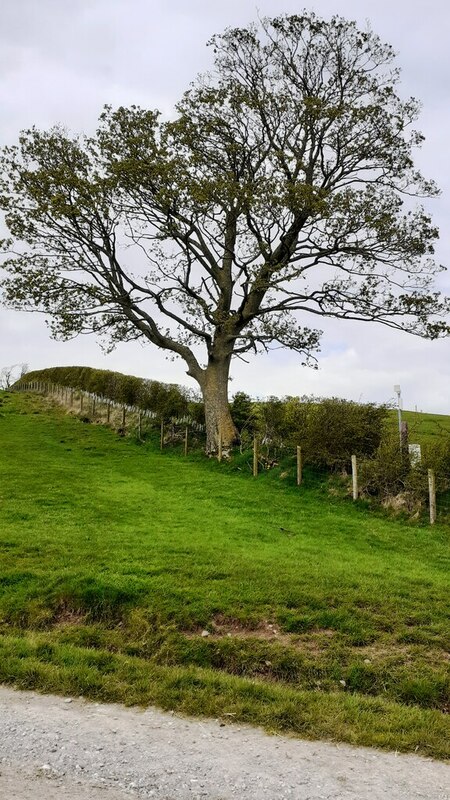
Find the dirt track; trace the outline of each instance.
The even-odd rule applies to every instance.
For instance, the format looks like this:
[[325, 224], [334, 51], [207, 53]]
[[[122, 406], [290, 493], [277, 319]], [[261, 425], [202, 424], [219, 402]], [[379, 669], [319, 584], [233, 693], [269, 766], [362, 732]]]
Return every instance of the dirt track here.
[[217, 721], [192, 720], [150, 709], [146, 711], [47, 696], [0, 687], [0, 800], [140, 800], [145, 797], [161, 800], [333, 800], [450, 800], [450, 767], [445, 764], [417, 757], [318, 742], [309, 742], [268, 735], [256, 729], [221, 724]]

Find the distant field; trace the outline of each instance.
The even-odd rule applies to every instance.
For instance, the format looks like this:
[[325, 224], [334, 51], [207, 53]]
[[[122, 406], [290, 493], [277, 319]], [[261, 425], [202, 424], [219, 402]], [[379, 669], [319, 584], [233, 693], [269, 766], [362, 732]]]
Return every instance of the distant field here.
[[[185, 458], [170, 450], [161, 454], [155, 445], [120, 438], [104, 426], [84, 424], [38, 397], [0, 393], [0, 681], [24, 687], [129, 703], [156, 704], [166, 708], [251, 723], [304, 736], [414, 751], [443, 758], [450, 757], [448, 603], [449, 530], [443, 526], [420, 526], [389, 519], [330, 494], [326, 487], [299, 488], [270, 474], [231, 473], [220, 465], [197, 456]], [[425, 419], [421, 435], [433, 436]]]
[[[450, 416], [446, 415], [429, 414], [421, 412], [409, 411], [402, 411], [402, 419], [408, 423], [409, 435], [410, 442], [415, 442], [420, 444], [431, 443], [443, 436], [450, 436]], [[392, 426], [397, 426], [398, 422], [397, 411], [391, 411]]]

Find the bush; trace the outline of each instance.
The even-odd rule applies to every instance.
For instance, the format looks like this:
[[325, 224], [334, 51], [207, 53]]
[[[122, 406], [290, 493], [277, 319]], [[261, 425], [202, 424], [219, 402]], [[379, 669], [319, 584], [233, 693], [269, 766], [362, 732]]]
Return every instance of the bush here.
[[428, 469], [434, 470], [436, 481], [436, 493], [438, 498], [450, 490], [450, 441], [447, 437], [436, 443], [426, 444], [422, 447], [422, 461], [412, 465], [408, 453], [400, 449], [398, 435], [385, 431], [375, 454], [371, 459], [366, 459], [360, 463], [359, 472], [360, 488], [363, 494], [379, 499], [386, 506], [412, 514], [417, 514], [428, 504]]
[[139, 407], [153, 411], [157, 416], [167, 421], [174, 417], [182, 416], [188, 414], [188, 402], [187, 391], [177, 385], [161, 383], [112, 371], [76, 366], [70, 367], [54, 367], [27, 373], [21, 380], [26, 382], [37, 381], [52, 383], [90, 392], [122, 404]]
[[387, 415], [387, 407], [373, 404], [361, 404], [336, 398], [326, 399], [289, 397], [282, 400], [272, 397], [267, 402], [257, 404], [257, 425], [262, 441], [277, 447], [283, 446], [293, 448], [300, 444], [305, 462], [311, 464], [336, 470], [349, 467], [352, 454], [362, 457], [374, 454], [381, 440], [383, 422]]
[[257, 404], [253, 401], [249, 395], [243, 392], [237, 392], [234, 396], [230, 408], [232, 419], [239, 433], [241, 444], [241, 449], [251, 446], [251, 442], [254, 436], [257, 426]]
[[182, 392], [178, 386], [165, 384], [154, 381], [145, 381], [145, 389], [143, 397], [143, 407], [156, 413], [158, 417], [167, 421], [174, 417], [180, 417], [188, 413], [188, 401], [185, 393]]
[[279, 447], [287, 443], [288, 432], [286, 416], [286, 401], [273, 396], [262, 402], [255, 403], [256, 429], [263, 443], [270, 446]]
[[[241, 438], [241, 449], [249, 447], [255, 433], [265, 446], [269, 457], [271, 448], [294, 448], [298, 445], [302, 446], [304, 462], [333, 470], [349, 468], [352, 454], [356, 454], [359, 458], [373, 455], [380, 443], [383, 419], [387, 416], [387, 407], [373, 404], [361, 404], [336, 398], [328, 399], [287, 397], [283, 399], [272, 397], [265, 401], [253, 401], [245, 392], [236, 392], [229, 408]], [[26, 381], [40, 380], [91, 392], [120, 403], [149, 410], [166, 422], [189, 415], [194, 422], [204, 424], [204, 405], [198, 397], [190, 397], [186, 390], [176, 385], [147, 380], [111, 371], [75, 366], [71, 367], [56, 367], [28, 373], [25, 377]]]
[[203, 401], [197, 398], [191, 397], [188, 401], [188, 414], [191, 419], [196, 423], [201, 425], [205, 425], [205, 414], [204, 405]]
[[411, 469], [409, 457], [400, 447], [398, 434], [389, 433], [385, 434], [372, 458], [363, 460], [359, 466], [359, 484], [362, 493], [370, 496], [377, 497], [382, 501], [396, 496], [409, 489], [409, 481]]

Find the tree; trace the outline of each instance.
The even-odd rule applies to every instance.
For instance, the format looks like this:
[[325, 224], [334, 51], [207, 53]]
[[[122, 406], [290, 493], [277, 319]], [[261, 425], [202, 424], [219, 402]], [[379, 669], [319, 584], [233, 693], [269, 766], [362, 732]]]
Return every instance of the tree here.
[[441, 268], [431, 260], [437, 232], [425, 210], [410, 198], [435, 196], [438, 189], [415, 169], [412, 155], [423, 138], [411, 128], [420, 110], [415, 99], [401, 100], [397, 93], [398, 74], [392, 49], [373, 33], [335, 16], [327, 22], [310, 13], [273, 18], [245, 29], [230, 29], [212, 39], [214, 70], [198, 79], [183, 96], [171, 121], [161, 121], [156, 111], [105, 107], [96, 136], [72, 138], [59, 127], [43, 133], [33, 128], [23, 133], [17, 145], [4, 149], [0, 195], [11, 237], [5, 243], [5, 301], [12, 307], [43, 310], [51, 319], [53, 335], [63, 338], [90, 331], [107, 336], [110, 347], [122, 340], [143, 339], [185, 360], [189, 374], [198, 382], [204, 399], [209, 453], [216, 450], [219, 429], [226, 445], [237, 436], [228, 405], [227, 389], [231, 359], [274, 346], [289, 347], [302, 355], [304, 364], [313, 361], [322, 332], [308, 326], [308, 319], [319, 317], [372, 321], [431, 338], [449, 333], [444, 319], [450, 304], [433, 289], [433, 278]]
[[0, 389], [9, 390], [18, 379], [23, 377], [28, 371], [28, 364], [22, 363], [3, 367], [0, 371]]

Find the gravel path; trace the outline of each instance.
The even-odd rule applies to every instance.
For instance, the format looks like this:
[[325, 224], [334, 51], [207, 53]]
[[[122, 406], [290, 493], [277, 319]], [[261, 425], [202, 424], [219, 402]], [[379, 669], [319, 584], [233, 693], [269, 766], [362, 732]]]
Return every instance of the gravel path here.
[[148, 797], [158, 800], [355, 800], [450, 800], [450, 766], [418, 757], [379, 752], [375, 750], [267, 735], [260, 730], [223, 724], [217, 721], [192, 720], [152, 709], [140, 710], [16, 691], [0, 686], [0, 800], [141, 800]]

